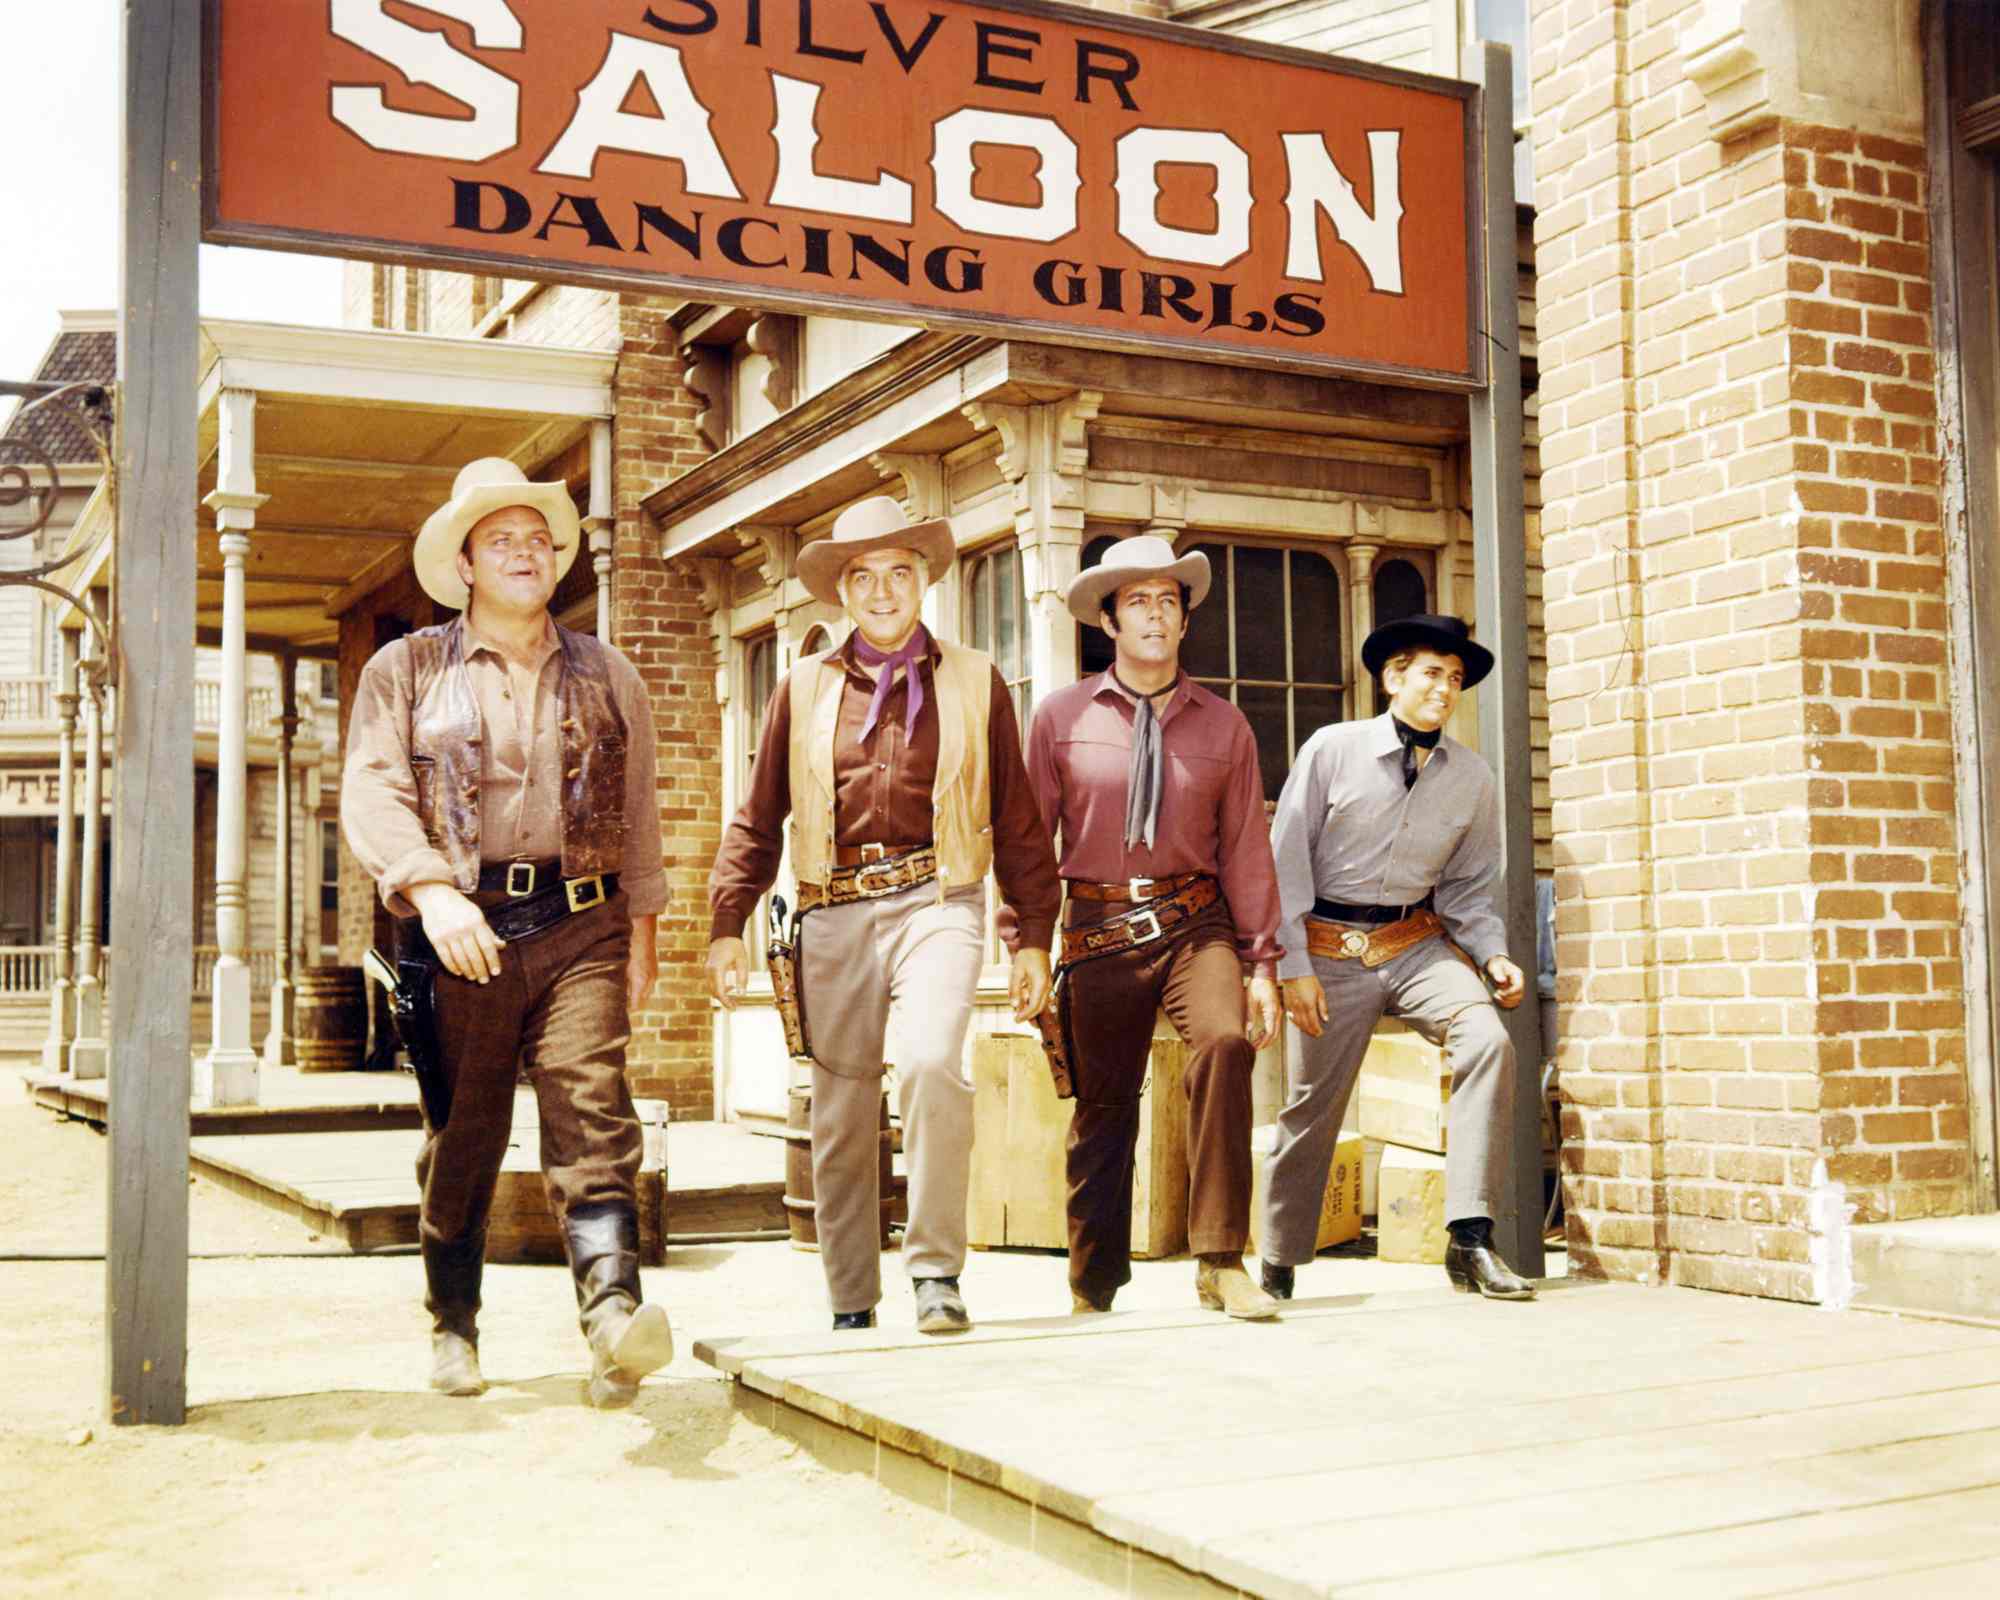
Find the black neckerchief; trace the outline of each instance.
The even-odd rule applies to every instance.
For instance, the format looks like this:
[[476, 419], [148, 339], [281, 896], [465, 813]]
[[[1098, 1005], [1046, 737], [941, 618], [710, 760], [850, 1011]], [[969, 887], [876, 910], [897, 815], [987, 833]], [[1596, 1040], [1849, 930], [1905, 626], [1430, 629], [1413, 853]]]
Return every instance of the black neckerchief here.
[[1419, 747], [1428, 750], [1435, 749], [1443, 729], [1435, 729], [1425, 732], [1409, 727], [1391, 713], [1391, 722], [1402, 748], [1402, 769], [1406, 790], [1413, 787], [1419, 771], [1415, 750]]

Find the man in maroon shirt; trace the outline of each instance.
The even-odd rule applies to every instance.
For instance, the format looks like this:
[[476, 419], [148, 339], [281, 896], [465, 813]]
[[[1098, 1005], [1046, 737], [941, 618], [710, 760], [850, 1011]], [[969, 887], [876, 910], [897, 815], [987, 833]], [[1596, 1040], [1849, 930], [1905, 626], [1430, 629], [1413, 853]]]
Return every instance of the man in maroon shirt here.
[[933, 638], [918, 619], [923, 590], [955, 559], [954, 539], [945, 520], [908, 524], [895, 501], [878, 496], [843, 511], [830, 537], [801, 551], [797, 576], [815, 597], [844, 605], [855, 629], [841, 647], [802, 661], [776, 687], [765, 714], [749, 793], [724, 838], [711, 875], [710, 987], [724, 1007], [733, 1007], [748, 977], [743, 923], [776, 878], [789, 813], [792, 869], [798, 882], [797, 984], [813, 1075], [811, 1131], [817, 1230], [836, 1329], [872, 1327], [880, 1295], [879, 1110], [886, 1051], [896, 1067], [910, 1196], [903, 1262], [913, 1282], [920, 1331], [949, 1334], [971, 1326], [957, 1280], [966, 1254], [973, 1095], [961, 1057], [985, 950], [984, 879], [990, 867], [1010, 914], [1015, 1016], [1038, 1015], [1049, 991], [1048, 949], [1061, 897], [1050, 843], [1027, 780], [1011, 697], [989, 657]]
[[[1244, 1319], [1272, 1316], [1277, 1305], [1243, 1270], [1251, 1189], [1251, 1071], [1255, 1053], [1276, 1032], [1279, 899], [1253, 732], [1239, 710], [1182, 674], [1178, 658], [1190, 611], [1208, 594], [1210, 565], [1199, 551], [1179, 560], [1167, 539], [1146, 535], [1122, 540], [1068, 586], [1068, 608], [1082, 623], [1101, 625], [1116, 647], [1113, 668], [1054, 694], [1038, 709], [1031, 728], [1028, 769], [1043, 815], [1060, 838], [1059, 870], [1069, 892], [1057, 1005], [1073, 1049], [1076, 1104], [1067, 1144], [1070, 1280], [1076, 1312], [1106, 1311], [1130, 1275], [1129, 1246], [1135, 1140], [1155, 1016], [1163, 1008], [1190, 1048], [1185, 1084], [1189, 1100], [1189, 1235], [1201, 1304]], [[1247, 1033], [1243, 967], [1251, 968]]]

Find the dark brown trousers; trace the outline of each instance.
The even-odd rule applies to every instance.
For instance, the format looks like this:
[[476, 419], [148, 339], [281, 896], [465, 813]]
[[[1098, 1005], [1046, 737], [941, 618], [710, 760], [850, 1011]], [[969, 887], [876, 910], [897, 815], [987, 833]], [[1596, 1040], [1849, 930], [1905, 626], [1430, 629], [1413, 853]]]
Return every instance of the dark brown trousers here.
[[[1075, 1292], [1100, 1302], [1129, 1281], [1134, 1159], [1140, 1106], [1156, 1015], [1163, 1009], [1189, 1048], [1184, 1084], [1189, 1103], [1189, 1244], [1194, 1254], [1241, 1253], [1247, 1243], [1251, 1184], [1252, 1052], [1246, 1036], [1242, 968], [1227, 907], [1219, 904], [1196, 918], [1184, 931], [1136, 949], [1083, 962], [1068, 977], [1067, 1013], [1075, 1057], [1075, 1108], [1067, 1145], [1070, 1281]], [[1127, 907], [1072, 901], [1066, 915], [1070, 927], [1098, 921]]]
[[[550, 1201], [559, 1223], [572, 1206], [634, 1201], [643, 1139], [624, 1074], [629, 1027], [625, 985], [632, 927], [622, 892], [534, 937], [504, 946], [501, 975], [482, 986], [440, 971], [436, 980], [436, 1007], [443, 1069], [452, 1093], [447, 1125], [441, 1130], [428, 1126], [417, 1163], [422, 1237], [437, 1244], [457, 1241], [484, 1228], [511, 1132], [517, 1068], [524, 1068], [538, 1100], [542, 1167]], [[504, 903], [504, 896], [479, 895], [478, 904]]]

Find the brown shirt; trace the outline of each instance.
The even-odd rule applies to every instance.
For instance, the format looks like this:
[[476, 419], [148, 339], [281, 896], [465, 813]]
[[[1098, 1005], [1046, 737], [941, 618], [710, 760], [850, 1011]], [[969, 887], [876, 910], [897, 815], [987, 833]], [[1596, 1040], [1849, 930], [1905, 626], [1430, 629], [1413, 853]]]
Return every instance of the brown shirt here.
[[[933, 790], [939, 744], [934, 667], [942, 655], [935, 644], [918, 665], [926, 689], [912, 738], [905, 739], [907, 682], [900, 674], [865, 745], [859, 736], [877, 685], [853, 657], [851, 638], [838, 652], [847, 675], [838, 711], [834, 749], [835, 843], [843, 847], [872, 843], [913, 848], [932, 842]], [[996, 668], [992, 675], [988, 728], [995, 879], [1028, 947], [1047, 949], [1061, 902], [1053, 854], [1028, 781], [1011, 697]], [[790, 810], [790, 675], [778, 683], [765, 712], [748, 793], [725, 835], [710, 878], [711, 938], [739, 937], [756, 903], [776, 879], [783, 843], [783, 823]]]
[[1153, 847], [1126, 848], [1125, 825], [1131, 744], [1137, 701], [1107, 671], [1057, 692], [1038, 708], [1031, 729], [1027, 766], [1043, 815], [1060, 838], [1060, 872], [1063, 878], [1105, 883], [1199, 872], [1218, 877], [1235, 923], [1239, 956], [1270, 976], [1278, 957], [1279, 895], [1254, 734], [1239, 709], [1183, 675], [1172, 695], [1155, 704], [1160, 723], [1163, 783]]
[[[517, 667], [475, 633], [468, 616], [465, 627], [465, 667], [481, 714], [484, 736], [479, 804], [481, 856], [485, 863], [558, 858], [562, 852], [560, 690], [560, 649], [551, 624], [535, 662]], [[427, 841], [420, 818], [407, 744], [411, 722], [408, 673], [394, 657], [405, 646], [392, 642], [363, 668], [350, 725], [341, 796], [342, 830], [394, 915], [416, 914], [402, 891], [420, 882], [453, 880], [448, 862]], [[667, 903], [657, 804], [655, 733], [648, 695], [635, 669], [617, 649], [604, 648], [614, 702], [626, 728], [625, 834], [619, 878], [632, 917], [656, 915]]]

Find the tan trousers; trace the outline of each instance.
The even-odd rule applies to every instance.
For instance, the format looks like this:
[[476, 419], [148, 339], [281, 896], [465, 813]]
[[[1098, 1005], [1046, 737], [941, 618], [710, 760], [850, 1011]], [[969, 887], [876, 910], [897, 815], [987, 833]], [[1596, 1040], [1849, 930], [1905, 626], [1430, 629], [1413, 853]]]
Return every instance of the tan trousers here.
[[814, 1058], [811, 1128], [817, 1230], [832, 1310], [837, 1314], [868, 1310], [880, 1301], [879, 1105], [885, 1061], [896, 1067], [909, 1200], [902, 1261], [910, 1278], [957, 1276], [967, 1250], [967, 1201], [973, 1131], [973, 1091], [963, 1072], [963, 1047], [983, 958], [985, 893], [980, 885], [954, 890], [941, 900], [934, 881], [889, 896], [815, 910], [803, 919], [799, 943], [800, 991]]

